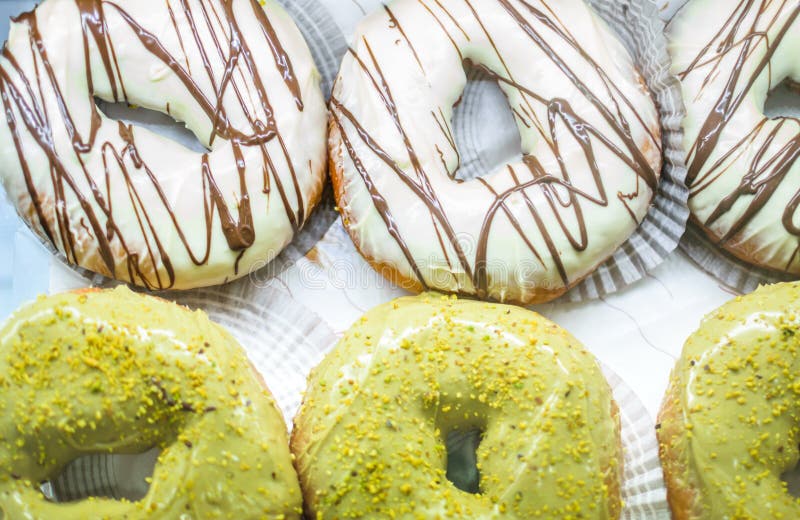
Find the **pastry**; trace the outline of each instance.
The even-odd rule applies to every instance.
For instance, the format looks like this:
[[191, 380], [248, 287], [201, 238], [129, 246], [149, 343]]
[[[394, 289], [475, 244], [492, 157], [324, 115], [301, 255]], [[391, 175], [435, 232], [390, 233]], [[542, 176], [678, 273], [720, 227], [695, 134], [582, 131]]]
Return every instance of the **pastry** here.
[[[662, 160], [659, 117], [646, 85], [626, 50], [605, 23], [581, 0], [558, 1], [464, 0], [449, 2], [395, 0], [365, 18], [359, 25], [334, 86], [331, 103], [329, 150], [332, 180], [344, 223], [361, 254], [383, 275], [408, 290], [421, 291], [427, 289], [526, 304], [552, 300], [574, 286], [618, 250], [645, 218], [659, 181]], [[464, 183], [458, 177], [459, 157], [450, 120], [467, 81], [464, 62], [483, 69], [504, 91], [520, 132], [523, 156]]]

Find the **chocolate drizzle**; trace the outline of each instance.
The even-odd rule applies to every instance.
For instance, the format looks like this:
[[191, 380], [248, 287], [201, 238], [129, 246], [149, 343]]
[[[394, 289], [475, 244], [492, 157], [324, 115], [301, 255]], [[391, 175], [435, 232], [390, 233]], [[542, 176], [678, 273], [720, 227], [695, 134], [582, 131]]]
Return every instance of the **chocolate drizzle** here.
[[[739, 0], [720, 28], [679, 76], [683, 81], [691, 74], [700, 74], [702, 79], [700, 96], [714, 83], [724, 85], [707, 114], [701, 114], [702, 123], [697, 136], [690, 148], [688, 158], [689, 169], [687, 179], [694, 197], [711, 189], [717, 189], [718, 181], [734, 161], [747, 161], [746, 172], [732, 190], [720, 194], [717, 205], [701, 223], [708, 228], [730, 213], [736, 216], [714, 237], [723, 248], [734, 241], [740, 241], [743, 230], [769, 202], [790, 172], [800, 152], [800, 121], [794, 118], [783, 118], [773, 122], [765, 116], [735, 144], [726, 149], [720, 149], [720, 139], [744, 103], [758, 79], [767, 73], [771, 89], [775, 80], [771, 67], [772, 59], [800, 15], [800, 4], [795, 0], [772, 1], [760, 0]], [[800, 239], [800, 229], [794, 222], [800, 199], [800, 191], [795, 187], [795, 193], [783, 212], [781, 223], [788, 234]], [[797, 258], [797, 249], [785, 266], [771, 266], [789, 271]], [[785, 135], [794, 128], [794, 136], [778, 138], [781, 132]]]
[[[474, 257], [470, 258], [457, 237], [456, 226], [435, 192], [398, 111], [390, 84], [382, 70], [385, 66], [366, 36], [349, 53], [371, 86], [402, 139], [406, 157], [393, 158], [337, 95], [335, 89], [331, 104], [332, 119], [341, 136], [346, 152], [366, 186], [377, 210], [420, 284], [425, 287], [436, 286], [424, 277], [384, 196], [376, 190], [375, 183], [353, 144], [357, 139], [398, 178], [429, 210], [442, 253], [452, 272], [464, 272], [477, 296], [486, 297], [489, 292], [489, 241], [498, 213], [503, 214], [531, 254], [545, 267], [545, 257], [552, 259], [564, 286], [568, 287], [577, 282], [564, 262], [555, 234], [562, 234], [575, 251], [585, 251], [591, 239], [584, 210], [586, 204], [608, 206], [610, 201], [597, 158], [599, 148], [614, 154], [639, 182], [655, 192], [659, 176], [657, 166], [648, 161], [631, 131], [631, 125], [644, 132], [654, 149], [661, 149], [658, 129], [649, 129], [634, 105], [613, 82], [602, 68], [549, 10], [543, 11], [526, 1], [493, 0], [496, 6], [486, 7], [509, 16], [523, 33], [563, 74], [607, 124], [608, 128], [598, 129], [565, 99], [542, 97], [532, 86], [519, 83], [481, 16], [470, 0], [460, 0], [456, 3], [463, 6], [457, 15], [453, 12], [458, 6], [434, 0], [419, 0], [421, 16], [431, 17], [446, 36], [459, 60], [482, 68], [507, 91], [515, 90], [522, 101], [511, 110], [525, 126], [536, 130], [558, 161], [559, 171], [547, 171], [535, 156], [523, 156], [524, 170], [508, 166], [508, 174], [513, 181], [513, 187], [500, 192], [482, 178], [476, 179], [494, 198], [477, 237]], [[563, 151], [579, 146], [593, 179], [593, 194], [572, 184]], [[396, 12], [385, 8], [389, 29], [398, 31], [399, 39], [424, 75], [426, 62], [415, 45], [413, 34], [403, 28]], [[472, 64], [460, 42], [470, 43], [488, 41], [501, 66], [490, 68], [482, 63]], [[431, 112], [432, 122], [455, 153], [455, 142], [440, 106]], [[577, 64], [563, 57], [551, 44], [553, 37], [576, 52], [580, 59]], [[581, 76], [588, 68], [603, 87], [602, 96], [596, 95]], [[557, 229], [547, 229], [543, 213], [552, 213], [558, 224]], [[512, 209], [507, 201], [515, 196], [524, 202], [524, 210]], [[543, 240], [548, 251], [538, 251], [533, 239], [538, 234]], [[623, 204], [639, 194], [614, 194]], [[546, 205], [533, 203], [535, 190], [543, 194]], [[536, 107], [545, 107], [547, 120], [536, 118]], [[438, 144], [436, 149], [444, 169], [448, 169]], [[526, 211], [534, 226], [520, 221]], [[408, 171], [398, 165], [398, 161], [410, 164]], [[577, 222], [577, 234], [568, 222]], [[610, 106], [603, 98], [615, 100]], [[629, 209], [632, 218], [638, 224], [635, 214]], [[626, 113], [635, 115], [630, 121]], [[456, 253], [452, 259], [448, 251]]]
[[[278, 127], [267, 85], [256, 64], [266, 58], [255, 57], [239, 26], [237, 16], [253, 16], [298, 111], [304, 108], [301, 89], [291, 61], [258, 0], [249, 1], [249, 11], [235, 15], [231, 0], [165, 0], [171, 23], [166, 25], [180, 46], [173, 50], [125, 9], [125, 1], [99, 0], [74, 0], [80, 14], [84, 67], [88, 87], [89, 125], [77, 119], [56, 74], [51, 54], [60, 51], [46, 46], [36, 9], [14, 19], [28, 35], [29, 50], [4, 46], [0, 82], [3, 107], [32, 207], [31, 216], [44, 236], [74, 264], [91, 264], [85, 244], [87, 237], [97, 247], [102, 265], [93, 264], [107, 275], [119, 276], [122, 265], [129, 281], [153, 289], [167, 289], [176, 284], [176, 271], [162, 239], [170, 226], [195, 266], [209, 262], [213, 231], [218, 224], [232, 252], [231, 271], [256, 240], [251, 195], [246, 179], [245, 148], [255, 148], [263, 162], [264, 194], [277, 190], [293, 232], [301, 228], [308, 213], [290, 153]], [[127, 25], [134, 39], [124, 45], [137, 45], [170, 70], [211, 123], [211, 134], [203, 139], [211, 147], [217, 138], [230, 142], [238, 174], [235, 214], [231, 211], [211, 166], [210, 152], [199, 157], [201, 178], [186, 181], [202, 183], [203, 198], [194, 217], [205, 223], [205, 238], [200, 248], [187, 235], [183, 215], [177, 215], [158, 179], [157, 164], [148, 164], [137, 144], [135, 128], [119, 121], [117, 130], [122, 143], [101, 141], [97, 136], [104, 121], [93, 100], [98, 77], [108, 81], [111, 101], [130, 101], [126, 84], [137, 80], [123, 77], [115, 47], [120, 45], [108, 27], [112, 15], [121, 34]], [[28, 133], [49, 164], [51, 186], [36, 186], [24, 135]], [[112, 184], [123, 182], [130, 201], [116, 200], [114, 204], [129, 203], [136, 229], [118, 224], [111, 198]], [[293, 186], [284, 186], [267, 146], [276, 145], [293, 178]], [[63, 124], [72, 144], [70, 151], [59, 147], [52, 128]], [[90, 154], [100, 152], [105, 171], [100, 175], [92, 174], [87, 164]], [[153, 204], [169, 216], [169, 222], [153, 222]], [[17, 53], [30, 50], [32, 66], [22, 67]], [[190, 70], [191, 56], [200, 56], [204, 70]], [[233, 109], [242, 113], [246, 124], [232, 122], [229, 111]], [[48, 111], [46, 96], [54, 96], [59, 113]], [[68, 201], [73, 198], [79, 203], [81, 215], [73, 215]], [[212, 95], [199, 84], [205, 82], [204, 74], [213, 87]], [[144, 189], [157, 193], [156, 200], [145, 200]], [[141, 235], [142, 246], [132, 246], [135, 235]], [[175, 105], [165, 105], [164, 112], [175, 113]], [[224, 64], [222, 74], [212, 63]], [[76, 158], [80, 168], [70, 166]], [[100, 61], [102, 71], [92, 65]]]

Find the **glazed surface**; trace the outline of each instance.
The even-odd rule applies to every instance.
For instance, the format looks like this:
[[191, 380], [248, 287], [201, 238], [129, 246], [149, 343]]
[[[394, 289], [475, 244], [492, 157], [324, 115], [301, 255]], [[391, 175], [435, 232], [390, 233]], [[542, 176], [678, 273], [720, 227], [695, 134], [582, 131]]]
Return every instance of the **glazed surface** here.
[[[396, 0], [368, 16], [359, 24], [333, 90], [330, 140], [331, 172], [345, 223], [359, 250], [385, 275], [414, 290], [431, 289], [505, 301], [530, 302], [552, 299], [584, 278], [626, 240], [646, 215], [660, 175], [661, 149], [658, 113], [628, 53], [609, 29], [581, 0], [551, 2], [535, 0], [460, 0], [451, 2]], [[483, 69], [504, 91], [519, 129], [523, 156], [467, 183], [458, 179], [459, 158], [451, 123], [454, 108], [466, 86], [465, 62]]]
[[729, 302], [705, 318], [700, 327], [686, 342], [682, 355], [672, 374], [670, 387], [661, 410], [659, 436], [663, 464], [668, 483], [670, 503], [676, 519], [731, 519], [800, 518], [800, 501], [789, 494], [780, 476], [797, 466], [800, 435], [800, 385], [797, 378], [800, 360], [800, 284], [792, 283], [761, 288], [752, 294]]
[[692, 0], [682, 9], [667, 28], [674, 71], [682, 83], [687, 112], [684, 124], [691, 211], [694, 219], [716, 243], [746, 261], [776, 270], [800, 275], [800, 217], [797, 212], [800, 201], [800, 122], [794, 117], [767, 118], [763, 112], [768, 92], [785, 80], [800, 81], [800, 62], [796, 59], [800, 41], [800, 3], [796, 0]]
[[[217, 284], [243, 275], [277, 255], [304, 223], [320, 195], [325, 173], [326, 109], [309, 49], [293, 21], [274, 0], [46, 0], [33, 11], [13, 19], [9, 37], [0, 59], [0, 91], [5, 115], [0, 122], [0, 177], [12, 202], [29, 225], [71, 262], [99, 273], [153, 289], [186, 288]], [[168, 114], [191, 130], [207, 152], [199, 153], [141, 127], [110, 119], [97, 108], [95, 98], [110, 102], [124, 102]]]
[[[124, 287], [109, 291], [46, 297], [18, 310], [0, 330], [0, 518], [37, 520], [102, 518], [151, 519], [299, 519], [302, 505], [301, 494], [291, 460], [284, 420], [235, 339], [201, 312], [193, 312], [166, 301], [134, 294]], [[141, 453], [153, 447], [162, 448], [146, 497], [134, 503], [101, 498], [59, 504], [47, 501], [39, 489], [40, 482], [55, 477], [69, 461], [88, 453]]]
[[[617, 409], [608, 386], [594, 358], [564, 330], [533, 312], [505, 305], [482, 303], [427, 293], [416, 297], [402, 298], [373, 309], [357, 322], [311, 375], [308, 390], [294, 425], [292, 445], [309, 515], [318, 519], [373, 518], [477, 519], [500, 518], [618, 518], [621, 505], [619, 490], [622, 467]], [[459, 490], [446, 477], [447, 460], [445, 439], [452, 433], [472, 430], [482, 431], [477, 457], [480, 479], [478, 495]]]

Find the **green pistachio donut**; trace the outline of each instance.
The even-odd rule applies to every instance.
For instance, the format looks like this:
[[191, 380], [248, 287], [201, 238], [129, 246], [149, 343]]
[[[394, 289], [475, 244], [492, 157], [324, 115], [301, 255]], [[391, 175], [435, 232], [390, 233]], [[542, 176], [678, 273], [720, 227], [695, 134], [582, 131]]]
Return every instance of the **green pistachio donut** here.
[[[0, 330], [0, 520], [130, 519], [275, 519], [300, 518], [302, 511], [300, 490], [289, 452], [285, 424], [273, 400], [233, 337], [201, 312], [194, 312], [169, 302], [119, 288], [108, 291], [70, 293], [43, 298], [17, 311]], [[47, 501], [39, 489], [39, 483], [57, 476], [69, 461], [89, 453], [139, 453], [156, 446], [162, 448], [147, 495], [136, 503], [96, 497], [66, 504]]]
[[[616, 519], [621, 512], [620, 483], [622, 469], [618, 412], [609, 387], [593, 357], [566, 331], [535, 313], [516, 307], [465, 300], [433, 294], [400, 299], [373, 309], [357, 322], [311, 375], [308, 390], [295, 423], [291, 443], [309, 517], [316, 519], [532, 519]], [[460, 490], [446, 478], [447, 458], [446, 439], [452, 432], [480, 430], [482, 439], [476, 453], [480, 481], [477, 495]]]
[[688, 340], [671, 377], [671, 382], [660, 413], [658, 433], [662, 463], [667, 481], [669, 502], [676, 520], [699, 519], [729, 520], [738, 519], [800, 519], [800, 501], [789, 494], [781, 475], [797, 466], [800, 432], [800, 283], [791, 283], [764, 287], [750, 295], [733, 300], [706, 317], [698, 330]]

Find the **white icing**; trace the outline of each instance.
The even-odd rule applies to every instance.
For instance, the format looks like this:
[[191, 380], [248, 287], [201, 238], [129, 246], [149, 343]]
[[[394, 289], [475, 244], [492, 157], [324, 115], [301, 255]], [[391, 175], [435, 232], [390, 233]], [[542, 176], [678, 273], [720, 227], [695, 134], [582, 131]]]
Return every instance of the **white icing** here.
[[[749, 2], [719, 0], [689, 2], [676, 16], [668, 27], [670, 53], [673, 60], [673, 72], [680, 77], [687, 110], [684, 126], [691, 193], [689, 203], [694, 219], [721, 245], [749, 262], [800, 275], [800, 259], [798, 255], [798, 233], [790, 231], [782, 222], [793, 198], [798, 196], [800, 188], [800, 164], [795, 160], [800, 140], [800, 123], [794, 118], [769, 119], [763, 114], [768, 91], [788, 77], [800, 81], [800, 64], [796, 52], [800, 45], [800, 32], [797, 21], [787, 26], [800, 8], [798, 1], [763, 1]], [[708, 139], [709, 133], [702, 129], [706, 120], [721, 110], [717, 108], [729, 82], [734, 86], [728, 100], [742, 99], [741, 105], [731, 110], [728, 123], [714, 125], [720, 140], [705, 162], [695, 143]], [[721, 211], [717, 219], [711, 218], [727, 198], [736, 201], [729, 211]], [[769, 50], [774, 50], [774, 56], [760, 73], [757, 69]], [[736, 64], [747, 45], [739, 77], [735, 77]], [[787, 218], [796, 225], [800, 224], [800, 217], [790, 210]], [[776, 168], [784, 159], [789, 161], [787, 170], [779, 173]], [[736, 197], [737, 190], [749, 185], [753, 190]], [[736, 145], [752, 134], [752, 138], [745, 147]], [[777, 181], [771, 194], [770, 180]], [[727, 38], [734, 46], [724, 45]], [[746, 213], [755, 210], [750, 219]], [[692, 65], [702, 53], [702, 59]]]
[[[628, 163], [634, 154], [588, 96], [595, 96], [620, 128], [628, 124], [634, 149], [641, 153], [643, 169], [656, 184], [660, 170], [660, 144], [658, 114], [627, 52], [604, 23], [581, 1], [462, 0], [444, 3], [431, 0], [397, 0], [361, 21], [333, 89], [331, 156], [341, 170], [342, 184], [338, 201], [355, 244], [366, 257], [393, 270], [417, 286], [512, 301], [529, 302], [553, 298], [583, 278], [622, 245], [646, 215], [654, 192]], [[458, 155], [450, 141], [453, 108], [467, 84], [462, 57], [530, 90], [527, 94], [501, 81], [501, 85], [516, 116], [524, 154], [539, 161], [545, 172], [583, 193], [579, 201], [588, 232], [583, 239], [573, 206], [552, 211], [546, 194], [567, 200], [568, 190], [554, 181], [525, 189], [532, 211], [520, 191], [506, 198], [506, 207], [522, 229], [520, 234], [502, 207], [495, 214], [487, 240], [487, 284], [483, 291], [474, 275], [479, 258], [481, 231], [499, 194], [533, 180], [531, 169], [521, 160], [503, 166], [479, 179], [458, 183], [451, 178], [458, 167]], [[588, 137], [606, 194], [604, 199], [581, 146], [558, 117], [555, 130], [566, 174], [561, 173], [548, 126], [548, 104], [563, 99], [599, 136]], [[420, 191], [437, 199], [453, 232], [449, 238], [441, 219], [434, 218], [425, 202], [373, 151], [337, 102], [342, 105]], [[378, 193], [384, 198], [401, 240], [392, 236], [345, 144], [339, 124]], [[401, 133], [385, 104], [390, 92], [403, 130], [421, 166], [416, 172]], [[583, 92], [542, 48], [549, 45], [587, 89]], [[519, 14], [546, 43], [538, 46], [511, 14]], [[534, 211], [553, 240], [550, 247], [533, 217]], [[541, 11], [563, 36], [535, 17], [532, 10]], [[461, 245], [465, 262], [460, 261], [453, 242]], [[597, 63], [607, 79], [592, 66], [583, 52]], [[626, 161], [615, 155], [611, 147], [620, 149]], [[563, 218], [568, 233], [562, 231], [557, 218]], [[603, 200], [602, 206], [585, 198]], [[569, 234], [581, 245], [571, 245]]]
[[[244, 178], [251, 208], [254, 242], [243, 250], [230, 248], [202, 172], [202, 155], [138, 126], [132, 128], [135, 147], [156, 182], [150, 179], [144, 168], [136, 168], [129, 152], [124, 161], [140, 199], [133, 202], [121, 169], [113, 165], [113, 152], [122, 153], [127, 145], [120, 135], [118, 123], [98, 112], [102, 122], [91, 149], [76, 154], [39, 54], [31, 51], [30, 24], [22, 20], [12, 24], [5, 54], [0, 65], [7, 79], [2, 86], [5, 95], [15, 86], [23, 95], [24, 102], [46, 110], [55, 150], [77, 189], [65, 188], [62, 208], [76, 245], [73, 254], [57, 219], [52, 164], [25, 125], [17, 103], [10, 102], [20, 137], [20, 146], [55, 246], [71, 261], [96, 272], [154, 288], [187, 288], [216, 284], [248, 274], [252, 266], [264, 264], [279, 253], [307, 217], [321, 192], [325, 171], [326, 108], [319, 86], [319, 77], [305, 41], [292, 20], [274, 0], [267, 0], [262, 7], [296, 76], [303, 107], [300, 111], [255, 10], [262, 8], [256, 0], [232, 0], [232, 17], [253, 59], [252, 71], [241, 56], [221, 101], [233, 128], [247, 135], [255, 135], [255, 121], [267, 122], [272, 116], [286, 150], [276, 137], [240, 144]], [[213, 106], [231, 55], [231, 25], [221, 1], [195, 0], [186, 3], [176, 0], [157, 2], [118, 0], [102, 3], [107, 30], [120, 72], [112, 79], [124, 87], [128, 103], [167, 113], [184, 123], [210, 151], [208, 158], [209, 170], [234, 221], [238, 223], [242, 194], [233, 140], [213, 135], [214, 122], [174, 71], [157, 56], [147, 50], [121, 12], [152, 34]], [[70, 113], [84, 142], [88, 142], [94, 108], [87, 78], [80, 13], [75, 0], [46, 0], [34, 11], [47, 56]], [[0, 121], [0, 176], [11, 199], [36, 232], [47, 234], [37, 218], [8, 121]], [[104, 262], [99, 242], [76, 193], [86, 199], [104, 231], [108, 218], [90, 187], [89, 178], [99, 187], [104, 201], [111, 201], [110, 216], [120, 231], [109, 241], [114, 255], [113, 272]], [[96, 97], [114, 102], [114, 92], [95, 39], [90, 35], [89, 65]], [[13, 55], [32, 88], [30, 92], [6, 55]], [[256, 86], [255, 77], [261, 78], [272, 115], [268, 112]], [[128, 259], [138, 257], [138, 270], [129, 275]], [[152, 226], [141, 226], [145, 208]], [[167, 260], [174, 270], [174, 281], [168, 280]], [[106, 182], [104, 160], [111, 164]], [[193, 22], [198, 36], [196, 42], [189, 22]], [[204, 60], [209, 64], [213, 81], [205, 69]], [[294, 227], [288, 214], [297, 216]], [[214, 209], [207, 224], [205, 214]], [[180, 229], [189, 247], [181, 242]], [[270, 190], [264, 194], [265, 177]], [[176, 218], [173, 224], [167, 204]], [[285, 203], [278, 187], [283, 186]]]

